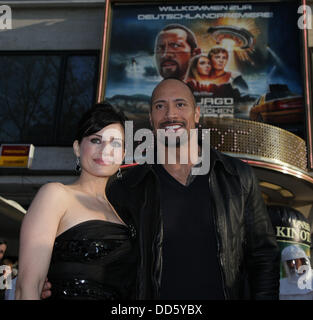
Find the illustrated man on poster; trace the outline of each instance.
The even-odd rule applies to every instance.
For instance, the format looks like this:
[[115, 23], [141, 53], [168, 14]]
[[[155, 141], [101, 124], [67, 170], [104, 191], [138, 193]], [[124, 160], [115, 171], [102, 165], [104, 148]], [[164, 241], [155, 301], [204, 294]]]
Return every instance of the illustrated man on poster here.
[[225, 48], [221, 47], [215, 47], [210, 50], [208, 57], [210, 60], [212, 67], [209, 77], [209, 81], [218, 85], [226, 84], [227, 83], [231, 83], [233, 87], [237, 87], [243, 90], [248, 90], [248, 86], [246, 82], [243, 78], [240, 73], [232, 71], [232, 72], [224, 70], [229, 60], [229, 52]]
[[177, 78], [181, 80], [185, 79], [186, 74], [189, 64], [190, 59], [194, 56], [200, 54], [201, 50], [198, 46], [196, 38], [193, 32], [186, 27], [180, 24], [171, 24], [164, 27], [159, 33], [156, 38], [155, 45], [155, 55], [157, 68], [160, 75], [164, 78]]

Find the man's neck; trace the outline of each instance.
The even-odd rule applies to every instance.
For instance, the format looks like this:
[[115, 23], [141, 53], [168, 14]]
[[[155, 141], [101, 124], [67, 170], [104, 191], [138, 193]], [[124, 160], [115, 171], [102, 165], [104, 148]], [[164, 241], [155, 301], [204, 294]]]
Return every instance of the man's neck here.
[[175, 179], [179, 182], [184, 185], [186, 185], [191, 172], [192, 164], [164, 164], [163, 166], [168, 173]]
[[212, 74], [214, 77], [218, 77], [222, 76], [226, 73], [224, 69], [220, 70], [214, 70], [212, 73]]
[[[188, 161], [181, 161], [180, 154], [180, 148], [174, 148], [174, 150], [169, 149], [171, 148], [166, 148], [165, 151], [165, 162], [163, 166], [168, 173], [174, 178], [181, 183], [181, 184], [186, 185], [190, 176], [192, 168], [198, 159], [198, 156], [200, 151], [200, 147], [198, 146], [197, 154], [195, 154], [192, 160], [189, 153], [188, 156]], [[174, 164], [172, 162], [174, 161], [169, 162], [169, 153], [176, 151], [176, 160]]]

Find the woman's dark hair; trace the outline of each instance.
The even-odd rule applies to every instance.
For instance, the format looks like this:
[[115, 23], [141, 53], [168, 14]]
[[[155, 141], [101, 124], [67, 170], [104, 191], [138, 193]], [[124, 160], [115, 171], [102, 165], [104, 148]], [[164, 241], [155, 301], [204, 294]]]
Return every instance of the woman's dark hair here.
[[125, 131], [125, 121], [127, 120], [122, 112], [117, 112], [108, 102], [104, 101], [105, 102], [95, 104], [91, 109], [84, 113], [78, 124], [78, 129], [75, 138], [80, 144], [83, 138], [91, 135], [99, 131], [105, 127], [111, 124], [117, 123], [121, 124]]
[[7, 247], [7, 241], [3, 239], [0, 239], [0, 245], [5, 244]]

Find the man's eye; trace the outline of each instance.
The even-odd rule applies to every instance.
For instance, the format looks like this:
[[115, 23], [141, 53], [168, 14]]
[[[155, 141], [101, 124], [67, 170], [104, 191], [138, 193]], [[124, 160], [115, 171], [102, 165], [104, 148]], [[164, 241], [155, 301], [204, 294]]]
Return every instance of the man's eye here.
[[93, 138], [89, 141], [91, 141], [91, 143], [96, 144], [100, 144], [101, 142], [102, 141], [98, 138]]
[[170, 46], [174, 48], [177, 48], [182, 47], [177, 43], [171, 43]]
[[186, 103], [181, 102], [177, 103], [177, 105], [178, 107], [182, 107], [186, 105], [184, 104]]
[[156, 106], [155, 104], [155, 109], [159, 109], [158, 110], [163, 108], [163, 105], [161, 104], [157, 104]]
[[164, 50], [164, 46], [163, 45], [159, 45], [156, 47], [156, 51], [158, 52], [162, 52]]

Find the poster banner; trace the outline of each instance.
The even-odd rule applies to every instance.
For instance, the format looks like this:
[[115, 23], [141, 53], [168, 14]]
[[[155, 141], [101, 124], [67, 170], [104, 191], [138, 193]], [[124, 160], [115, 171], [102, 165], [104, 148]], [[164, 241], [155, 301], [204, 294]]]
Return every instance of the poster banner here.
[[174, 77], [187, 82], [193, 90], [204, 117], [222, 117], [246, 119], [271, 124], [287, 130], [305, 139], [305, 115], [301, 49], [301, 31], [298, 27], [298, 4], [294, 2], [243, 3], [237, 4], [233, 3], [213, 4], [207, 2], [196, 4], [189, 3], [179, 4], [114, 4], [110, 29], [109, 59], [106, 81], [105, 97], [113, 104], [124, 112], [139, 127], [149, 126], [148, 122], [149, 100], [153, 89], [162, 78]]
[[310, 256], [311, 238], [310, 225], [307, 220], [302, 214], [302, 213], [290, 207], [280, 206], [268, 206], [268, 210], [276, 236], [276, 239], [281, 252], [280, 275], [280, 300], [313, 300], [312, 275]]

